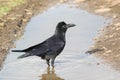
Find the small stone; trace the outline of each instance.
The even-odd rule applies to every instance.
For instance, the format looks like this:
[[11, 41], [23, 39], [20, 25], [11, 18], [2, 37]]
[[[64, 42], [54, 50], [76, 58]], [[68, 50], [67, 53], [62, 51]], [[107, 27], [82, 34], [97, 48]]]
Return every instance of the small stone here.
[[75, 0], [74, 3], [80, 3], [86, 1], [84, 0]]
[[112, 9], [108, 8], [101, 8], [94, 11], [97, 13], [99, 13], [108, 12]]
[[17, 18], [13, 17], [8, 17], [7, 20], [15, 20]]
[[30, 12], [25, 13], [28, 15], [32, 15], [34, 13]]
[[111, 2], [111, 7], [119, 4], [120, 2], [120, 0], [115, 0]]
[[100, 63], [97, 63], [97, 65], [100, 65]]
[[27, 19], [23, 19], [23, 22], [27, 22], [28, 20]]
[[32, 12], [32, 10], [30, 9], [23, 9], [27, 12]]
[[118, 58], [120, 55], [116, 55], [115, 58]]
[[24, 15], [18, 14], [20, 15], [16, 15], [16, 17], [22, 17]]
[[120, 30], [120, 27], [119, 27], [115, 30]]
[[108, 50], [104, 53], [111, 53], [112, 51], [113, 50]]
[[115, 23], [117, 24], [113, 24], [116, 26], [120, 26], [120, 23]]
[[103, 53], [103, 56], [108, 56], [110, 54]]
[[17, 37], [16, 33], [14, 36], [15, 37]]
[[105, 46], [101, 47], [105, 50], [107, 50], [107, 48]]
[[67, 2], [67, 0], [60, 0], [61, 3]]
[[3, 21], [1, 24], [0, 22], [0, 27], [4, 27], [5, 25], [5, 23]]
[[109, 35], [109, 38], [111, 38], [115, 35]]
[[113, 18], [117, 18], [117, 15], [113, 15]]

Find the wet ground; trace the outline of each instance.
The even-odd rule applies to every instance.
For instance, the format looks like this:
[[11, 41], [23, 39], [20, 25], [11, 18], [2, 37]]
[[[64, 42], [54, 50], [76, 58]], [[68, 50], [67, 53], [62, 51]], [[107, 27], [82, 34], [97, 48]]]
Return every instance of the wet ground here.
[[[2, 67], [2, 65], [6, 57], [8, 52], [13, 46], [14, 41], [21, 37], [23, 35], [26, 24], [28, 23], [31, 18], [32, 17], [38, 13], [38, 12], [41, 13], [46, 10], [51, 6], [55, 5], [55, 4], [59, 3], [58, 1], [54, 0], [54, 1], [52, 0], [43, 0], [45, 1], [41, 0], [25, 0], [26, 2], [22, 4], [15, 7], [11, 7], [13, 8], [7, 13], [6, 13], [2, 16], [0, 16], [0, 71]], [[10, 1], [12, 0], [4, 0], [5, 1], [1, 0], [3, 1], [0, 0], [0, 4], [1, 6], [3, 2], [4, 5], [4, 2], [6, 6], [8, 2], [12, 3], [13, 4], [15, 3], [13, 2], [13, 3]], [[15, 1], [13, 0], [11, 1]], [[52, 3], [50, 2], [52, 1]], [[12, 5], [10, 5], [12, 6], [14, 5]], [[7, 7], [9, 7], [8, 5]], [[5, 9], [6, 11], [6, 8]]]
[[54, 32], [56, 26], [59, 21], [64, 21], [68, 23], [73, 23], [77, 25], [77, 26], [68, 30], [66, 36], [67, 42], [66, 46], [64, 50], [57, 58], [55, 63], [55, 67], [54, 69], [50, 68], [47, 67], [46, 62], [42, 60], [38, 57], [34, 56], [22, 59], [17, 59], [17, 57], [25, 53], [14, 53], [10, 52], [5, 61], [4, 66], [0, 73], [0, 80], [97, 80], [119, 80], [119, 78], [120, 74], [117, 72], [113, 70], [108, 66], [104, 64], [103, 64], [102, 60], [100, 60], [96, 58], [92, 55], [85, 54], [86, 50], [90, 47], [89, 46], [93, 44], [93, 40], [92, 40], [96, 35], [97, 37], [97, 31], [102, 27], [106, 25], [110, 21], [108, 21], [104, 18], [103, 17], [91, 14], [83, 10], [78, 9], [74, 7], [74, 4], [72, 7], [67, 4], [62, 4], [64, 5], [59, 5], [52, 7], [43, 13], [33, 17], [29, 23], [27, 24], [25, 33], [21, 39], [15, 42], [16, 46], [15, 50], [16, 49], [23, 49], [28, 47], [39, 43], [43, 41], [47, 38], [51, 36]]
[[96, 52], [95, 56], [96, 55], [99, 59], [100, 58], [106, 62], [108, 64], [118, 71], [120, 71], [120, 62], [119, 64], [120, 60], [120, 9], [119, 11], [120, 7], [120, 0], [94, 0], [96, 1], [90, 0], [74, 0], [77, 2], [73, 2], [77, 4], [77, 7], [87, 10], [92, 13], [101, 15], [105, 17], [108, 17], [112, 19], [112, 23], [107, 26], [103, 27], [105, 28], [100, 29], [100, 35], [98, 36], [94, 39], [94, 44], [90, 49], [91, 51], [97, 48], [98, 49], [102, 49], [104, 50], [100, 52]]

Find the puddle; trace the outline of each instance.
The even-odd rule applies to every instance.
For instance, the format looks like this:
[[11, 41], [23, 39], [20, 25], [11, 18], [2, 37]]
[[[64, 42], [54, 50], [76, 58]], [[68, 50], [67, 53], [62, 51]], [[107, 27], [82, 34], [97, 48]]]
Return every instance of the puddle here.
[[[67, 43], [65, 48], [63, 52], [56, 58], [55, 67], [54, 69], [50, 68], [47, 68], [47, 65], [45, 61], [38, 57], [34, 56], [26, 58], [21, 59], [17, 59], [17, 57], [25, 53], [12, 53], [11, 51], [9, 55], [8, 55], [3, 68], [1, 72], [0, 73], [0, 80], [119, 80], [120, 74], [115, 71], [111, 69], [107, 66], [101, 63], [101, 61], [101, 60], [95, 58], [94, 56], [90, 55], [86, 55], [85, 52], [88, 48], [89, 46], [93, 44], [92, 38], [93, 38], [97, 35], [97, 31], [103, 26], [108, 25], [105, 23], [107, 23], [105, 19], [101, 16], [93, 15], [83, 10], [78, 9], [74, 7], [71, 8], [69, 5], [65, 4], [62, 5], [58, 5], [53, 7], [49, 9], [43, 13], [33, 17], [26, 27], [26, 29], [25, 33], [21, 39], [15, 42], [16, 46], [16, 49], [24, 49], [36, 44], [37, 44], [43, 41], [49, 37], [53, 34], [56, 26], [59, 21], [64, 21], [67, 23], [73, 23], [77, 25], [77, 26], [68, 30], [66, 36], [66, 41]], [[97, 63], [100, 63], [98, 66]]]

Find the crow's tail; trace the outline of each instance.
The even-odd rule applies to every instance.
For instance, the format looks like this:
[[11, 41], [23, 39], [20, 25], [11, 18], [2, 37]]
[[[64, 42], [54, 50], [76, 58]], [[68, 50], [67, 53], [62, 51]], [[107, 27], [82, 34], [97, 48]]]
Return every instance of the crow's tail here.
[[25, 53], [27, 54], [24, 54], [18, 57], [18, 59], [28, 57], [32, 55], [29, 53]]
[[12, 50], [12, 52], [25, 52], [25, 50]]

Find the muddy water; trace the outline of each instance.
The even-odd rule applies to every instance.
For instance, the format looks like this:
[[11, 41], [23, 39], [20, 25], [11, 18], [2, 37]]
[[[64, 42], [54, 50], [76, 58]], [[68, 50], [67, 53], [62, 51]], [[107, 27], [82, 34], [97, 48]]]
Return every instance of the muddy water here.
[[25, 53], [12, 53], [11, 51], [9, 55], [8, 55], [3, 68], [1, 72], [0, 73], [0, 80], [119, 80], [120, 74], [117, 72], [113, 70], [108, 66], [102, 63], [102, 60], [97, 59], [92, 55], [86, 55], [85, 52], [88, 48], [89, 46], [93, 44], [92, 38], [93, 38], [97, 35], [97, 31], [103, 26], [107, 25], [108, 22], [102, 17], [101, 16], [93, 15], [83, 10], [78, 9], [73, 6], [73, 7], [70, 6], [66, 4], [62, 4], [64, 5], [59, 5], [52, 7], [43, 13], [33, 17], [31, 20], [27, 25], [25, 33], [21, 39], [15, 42], [16, 46], [15, 50], [16, 49], [23, 49], [39, 43], [43, 41], [49, 37], [53, 34], [56, 26], [59, 21], [64, 21], [67, 23], [73, 23], [77, 25], [77, 26], [68, 30], [66, 35], [66, 39], [67, 43], [65, 48], [63, 52], [58, 56], [55, 62], [55, 67], [54, 69], [50, 68], [48, 68], [46, 62], [38, 57], [34, 56], [22, 59], [17, 59], [17, 57]]

